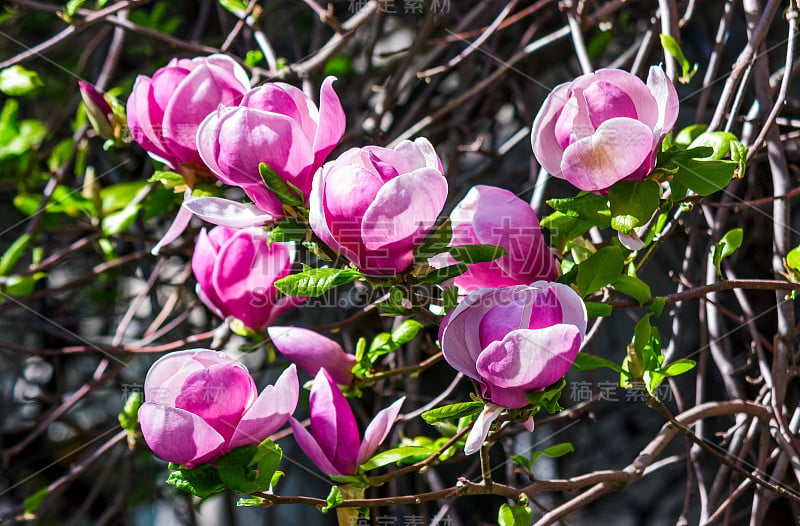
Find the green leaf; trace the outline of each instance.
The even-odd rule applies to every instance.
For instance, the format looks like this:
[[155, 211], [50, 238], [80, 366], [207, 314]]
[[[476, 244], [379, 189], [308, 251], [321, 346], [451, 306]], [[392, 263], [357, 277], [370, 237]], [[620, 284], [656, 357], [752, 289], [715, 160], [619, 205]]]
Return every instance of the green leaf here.
[[731, 255], [741, 246], [743, 239], [743, 229], [739, 228], [734, 228], [726, 233], [714, 246], [712, 250], [712, 260], [718, 276], [722, 277], [721, 267], [721, 263], [724, 258]]
[[697, 159], [690, 159], [683, 162], [676, 162], [678, 169], [674, 174], [674, 178], [683, 185], [702, 196], [706, 196], [714, 193], [726, 187], [730, 182], [739, 164], [733, 161], [717, 161], [709, 160], [705, 161]]
[[85, 0], [68, 0], [61, 14], [63, 19], [68, 23], [72, 23], [72, 18], [83, 5], [85, 2]]
[[19, 64], [0, 70], [0, 91], [9, 96], [22, 96], [30, 94], [44, 85], [36, 72], [28, 70]]
[[655, 210], [660, 206], [660, 186], [656, 181], [647, 181], [621, 181], [615, 184], [609, 189], [608, 197], [612, 219], [611, 224], [612, 228], [627, 234], [633, 228], [647, 223]]
[[649, 321], [651, 314], [648, 313], [638, 321], [634, 328], [634, 336], [633, 340], [634, 348], [639, 356], [642, 356], [644, 348], [650, 341], [651, 332], [652, 328]]
[[625, 257], [622, 249], [615, 246], [608, 246], [599, 250], [577, 266], [578, 270], [576, 283], [583, 296], [587, 296], [596, 292], [615, 281], [621, 274], [623, 267]]
[[469, 244], [452, 247], [449, 251], [452, 257], [457, 261], [468, 264], [484, 263], [493, 261], [500, 257], [508, 255], [507, 250], [502, 246], [486, 244]]
[[713, 148], [713, 153], [705, 158], [712, 160], [720, 160], [726, 157], [731, 151], [731, 146], [734, 141], [738, 142], [737, 137], [732, 133], [720, 131], [706, 132], [699, 135], [690, 143], [689, 148], [694, 148], [706, 146]]
[[141, 204], [133, 206], [128, 206], [103, 218], [101, 225], [104, 235], [109, 236], [115, 235], [124, 232], [133, 225], [141, 209]]
[[31, 275], [12, 275], [6, 278], [0, 278], [0, 290], [11, 296], [19, 297], [26, 296], [32, 293], [35, 289], [37, 282], [48, 275], [43, 272], [38, 272]]
[[219, 476], [223, 483], [230, 488], [243, 493], [251, 493], [268, 490], [273, 476], [282, 458], [282, 449], [268, 439], [257, 446], [247, 445], [233, 450], [219, 458], [216, 462]]
[[215, 468], [209, 464], [204, 464], [195, 468], [180, 468], [171, 472], [166, 482], [170, 485], [199, 497], [204, 498], [224, 490], [225, 486], [222, 482]]
[[308, 231], [297, 218], [291, 217], [285, 217], [275, 224], [269, 234], [267, 241], [268, 246], [274, 242], [299, 242], [304, 240]]
[[552, 458], [558, 458], [574, 451], [573, 445], [569, 442], [563, 442], [547, 448], [544, 450], [534, 452], [531, 457], [531, 464], [537, 461], [536, 460], [542, 456], [546, 456]]
[[346, 55], [334, 55], [325, 63], [323, 75], [327, 76], [332, 75], [338, 77], [342, 77], [353, 72], [354, 69], [352, 59]]
[[567, 215], [588, 221], [602, 229], [610, 226], [610, 213], [608, 203], [608, 197], [603, 195], [596, 195], [590, 192], [580, 192], [576, 197], [567, 198], [551, 199], [547, 201], [547, 204], [557, 211]]
[[112, 185], [102, 189], [100, 192], [100, 197], [102, 205], [101, 208], [103, 214], [108, 214], [125, 208], [130, 202], [148, 183], [147, 181], [132, 181]]
[[531, 508], [524, 504], [519, 504], [512, 507], [505, 503], [501, 505], [498, 515], [498, 526], [530, 526], [532, 519], [532, 512]]
[[257, 497], [242, 497], [237, 500], [236, 505], [238, 507], [258, 507], [261, 505], [262, 499]]
[[650, 308], [651, 312], [656, 316], [660, 316], [666, 304], [667, 298], [662, 296], [653, 298]]
[[660, 34], [662, 46], [668, 53], [674, 57], [677, 62], [681, 65], [682, 73], [678, 80], [684, 84], [689, 83], [691, 79], [697, 71], [699, 66], [698, 64], [691, 64], [685, 56], [678, 42], [671, 36], [664, 34]]
[[24, 254], [32, 240], [31, 236], [27, 233], [23, 233], [12, 243], [0, 259], [0, 276], [6, 276], [13, 271], [16, 264]]
[[583, 352], [579, 352], [576, 356], [576, 358], [572, 366], [573, 369], [581, 371], [592, 370], [602, 368], [608, 368], [617, 372], [621, 373], [622, 369], [619, 365], [607, 359], [594, 355]]
[[326, 499], [326, 506], [322, 507], [320, 510], [323, 514], [338, 506], [344, 502], [344, 497], [341, 491], [338, 486], [332, 486], [329, 494]]
[[606, 317], [612, 315], [613, 310], [612, 306], [604, 303], [596, 302], [590, 302], [586, 301], [588, 302], [584, 302], [587, 310], [587, 317]]
[[543, 408], [551, 414], [554, 414], [563, 410], [559, 403], [560, 398], [563, 390], [566, 385], [566, 381], [563, 377], [552, 385], [539, 392], [530, 392], [526, 393], [526, 397], [529, 403], [535, 407], [539, 407]]
[[285, 295], [297, 297], [318, 297], [331, 289], [351, 282], [363, 277], [362, 273], [354, 269], [341, 269], [325, 267], [307, 270], [303, 272], [287, 276], [275, 282], [276, 288]]
[[182, 175], [171, 171], [157, 171], [145, 182], [149, 183], [154, 182], [159, 182], [166, 187], [172, 189], [181, 186], [185, 186], [186, 183]]
[[615, 289], [636, 299], [639, 303], [641, 305], [648, 301], [652, 295], [650, 287], [642, 280], [635, 276], [621, 275], [614, 281], [613, 286]]
[[548, 231], [550, 235], [550, 244], [556, 247], [561, 247], [569, 241], [586, 233], [593, 225], [591, 221], [579, 219], [565, 214], [561, 212], [555, 212], [542, 219], [540, 225]]
[[138, 426], [138, 410], [143, 402], [141, 393], [137, 391], [132, 391], [128, 397], [124, 405], [122, 410], [118, 415], [118, 420], [122, 428], [126, 430], [130, 433], [136, 433]]
[[396, 329], [392, 331], [391, 338], [398, 346], [412, 341], [423, 327], [423, 325], [415, 320], [409, 319], [401, 323]]
[[522, 455], [518, 454], [513, 454], [509, 457], [512, 462], [519, 464], [524, 467], [526, 471], [530, 472], [531, 464], [531, 460], [526, 457]]
[[39, 508], [43, 502], [48, 493], [48, 488], [44, 487], [39, 490], [33, 494], [24, 499], [23, 504], [24, 515], [34, 515]]
[[451, 220], [448, 218], [435, 230], [430, 231], [424, 240], [414, 251], [414, 258], [416, 263], [421, 264], [427, 263], [429, 258], [443, 252], [447, 251], [450, 242], [452, 237], [452, 227]]
[[51, 173], [55, 173], [72, 158], [75, 147], [75, 141], [71, 137], [62, 140], [54, 147], [47, 161], [48, 168]]
[[443, 314], [446, 314], [458, 305], [458, 287], [452, 287], [447, 289], [442, 292], [443, 308]]
[[423, 454], [429, 456], [435, 453], [436, 449], [418, 446], [405, 446], [394, 448], [377, 454], [360, 466], [363, 471], [368, 471], [393, 463], [399, 462], [407, 458]]
[[737, 178], [743, 178], [746, 172], [746, 168], [748, 148], [739, 141], [735, 140], [730, 142], [731, 152], [731, 160], [737, 164]]
[[789, 269], [800, 272], [800, 244], [787, 253], [786, 259], [786, 263]]
[[436, 408], [423, 412], [421, 416], [425, 422], [432, 424], [443, 420], [454, 419], [477, 414], [483, 409], [485, 403], [477, 401], [458, 403]]
[[247, 51], [245, 58], [245, 64], [249, 67], [255, 67], [264, 60], [264, 55], [262, 51], [257, 49]]
[[224, 8], [235, 15], [239, 18], [243, 18], [246, 12], [247, 12], [248, 2], [244, 0], [219, 0], [219, 4]]
[[462, 274], [468, 270], [468, 265], [459, 262], [458, 264], [452, 265], [435, 270], [426, 275], [418, 280], [422, 283], [438, 284]]
[[661, 372], [664, 375], [670, 377], [677, 376], [685, 373], [691, 370], [696, 366], [696, 362], [692, 360], [688, 359], [679, 359], [668, 364]]
[[679, 146], [688, 147], [696, 138], [707, 130], [708, 126], [704, 124], [695, 124], [686, 127], [679, 131], [674, 138], [673, 143]]
[[292, 191], [286, 182], [270, 167], [265, 163], [259, 163], [259, 172], [266, 186], [270, 189], [280, 202], [288, 206], [296, 207], [304, 205], [304, 196], [296, 194]]

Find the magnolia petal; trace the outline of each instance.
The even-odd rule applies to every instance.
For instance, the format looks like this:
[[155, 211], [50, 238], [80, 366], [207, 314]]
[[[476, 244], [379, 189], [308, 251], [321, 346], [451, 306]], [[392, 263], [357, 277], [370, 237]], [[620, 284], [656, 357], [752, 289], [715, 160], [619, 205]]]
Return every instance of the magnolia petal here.
[[371, 458], [377, 450], [381, 443], [385, 440], [398, 416], [405, 397], [402, 397], [388, 407], [378, 412], [369, 424], [364, 434], [364, 437], [358, 452], [357, 465], [361, 465]]
[[348, 472], [354, 472], [360, 444], [360, 438], [355, 418], [347, 400], [325, 369], [320, 369], [313, 382], [310, 395], [311, 421], [311, 432], [322, 450], [341, 471]]
[[[189, 209], [181, 206], [172, 223], [167, 231], [164, 235], [153, 248], [151, 252], [154, 256], [158, 256], [162, 247], [170, 244], [181, 236], [190, 223], [193, 215]], [[191, 191], [187, 190], [184, 197], [185, 200], [191, 197]]]
[[336, 146], [344, 135], [346, 124], [346, 117], [339, 98], [332, 86], [336, 77], [329, 76], [324, 80], [320, 89], [320, 102], [317, 128], [313, 140], [313, 149], [315, 153], [315, 165], [319, 166]]
[[349, 385], [352, 380], [351, 370], [355, 363], [355, 356], [345, 352], [338, 343], [314, 331], [296, 327], [283, 327], [271, 326], [267, 330], [273, 345], [288, 359], [310, 375], [316, 375], [323, 366], [338, 385]]
[[256, 400], [242, 416], [230, 441], [229, 450], [248, 444], [258, 444], [276, 431], [287, 422], [296, 407], [299, 396], [299, 383], [296, 368], [293, 363], [283, 372], [273, 385], [267, 386], [261, 393]]
[[150, 448], [155, 454], [164, 460], [193, 467], [213, 459], [223, 453], [225, 443], [223, 437], [201, 418], [187, 411], [149, 402], [145, 402], [139, 409], [138, 414], [143, 437]]
[[217, 197], [200, 197], [184, 202], [182, 206], [201, 219], [210, 223], [231, 228], [243, 228], [263, 225], [278, 219], [274, 214], [267, 212], [252, 204], [245, 204]]
[[354, 474], [352, 473], [342, 473], [333, 465], [312, 434], [307, 430], [295, 418], [290, 418], [289, 421], [291, 427], [296, 441], [299, 447], [322, 472], [329, 475], [337, 475]]
[[585, 305], [581, 298], [570, 286], [559, 283], [543, 281], [538, 281], [530, 285], [540, 289], [549, 289], [554, 290], [561, 308], [562, 318], [562, 323], [576, 326], [582, 336], [585, 335], [588, 322], [588, 317]]
[[647, 82], [647, 86], [656, 101], [658, 109], [658, 119], [654, 127], [654, 135], [658, 141], [673, 127], [677, 119], [679, 110], [679, 101], [677, 92], [674, 85], [660, 66], [651, 66], [648, 76]]
[[425, 167], [434, 169], [441, 173], [444, 172], [441, 161], [433, 146], [427, 138], [419, 137], [413, 141], [403, 140], [393, 149], [407, 158], [411, 165], [411, 169], [414, 170]]
[[479, 339], [479, 328], [481, 320], [488, 310], [485, 299], [495, 293], [497, 289], [485, 288], [470, 293], [451, 311], [444, 317], [439, 330], [439, 340], [445, 360], [457, 370], [474, 379], [479, 378], [475, 363], [482, 350]]
[[238, 363], [226, 353], [204, 349], [191, 349], [168, 353], [157, 360], [150, 368], [145, 378], [143, 389], [146, 401], [164, 405], [174, 405], [175, 399], [178, 395], [186, 377], [204, 368], [205, 365], [216, 363]]
[[563, 151], [557, 140], [555, 130], [558, 118], [568, 99], [570, 88], [570, 83], [565, 83], [556, 87], [546, 98], [533, 123], [531, 137], [532, 150], [538, 162], [547, 172], [556, 177], [563, 178], [561, 170]]
[[626, 118], [613, 118], [601, 124], [592, 136], [578, 140], [565, 149], [561, 165], [563, 176], [579, 189], [591, 191], [602, 190], [632, 174], [651, 154], [653, 139], [653, 133], [649, 127], [640, 121]]
[[522, 329], [509, 332], [503, 340], [494, 342], [487, 346], [477, 360], [476, 367], [483, 380], [490, 386], [492, 401], [510, 407], [523, 407], [528, 402], [514, 394], [515, 404], [508, 402], [512, 398], [501, 392], [505, 389], [527, 391], [539, 390], [550, 385], [566, 374], [580, 349], [581, 335], [574, 325], [559, 324], [538, 329]]
[[579, 77], [571, 85], [572, 89], [587, 89], [593, 84], [600, 82], [608, 82], [626, 94], [634, 104], [637, 115], [637, 120], [648, 126], [651, 130], [655, 128], [658, 118], [658, 109], [655, 99], [645, 83], [636, 76], [624, 70], [607, 68], [598, 70], [593, 73]]
[[386, 246], [427, 232], [435, 222], [444, 205], [448, 192], [447, 181], [440, 172], [430, 168], [421, 168], [409, 173], [405, 173], [391, 180], [382, 186], [364, 215], [362, 222], [362, 230], [366, 249], [377, 250]]
[[466, 439], [464, 451], [465, 455], [471, 455], [479, 451], [487, 437], [492, 424], [506, 408], [491, 403], [486, 403], [485, 407], [475, 420], [472, 428]]

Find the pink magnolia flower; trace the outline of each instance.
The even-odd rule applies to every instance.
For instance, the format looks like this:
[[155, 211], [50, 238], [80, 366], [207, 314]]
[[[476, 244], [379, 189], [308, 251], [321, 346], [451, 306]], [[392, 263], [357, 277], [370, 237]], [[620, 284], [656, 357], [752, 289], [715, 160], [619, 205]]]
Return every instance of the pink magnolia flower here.
[[162, 159], [175, 170], [180, 170], [183, 163], [190, 163], [202, 168], [203, 162], [197, 151], [196, 140], [197, 128], [206, 116], [220, 105], [237, 105], [249, 88], [249, 81], [245, 70], [225, 54], [191, 59], [173, 59], [150, 78], [143, 76], [138, 77], [127, 103], [128, 124], [134, 140], [150, 153]]
[[653, 168], [662, 140], [675, 123], [678, 113], [678, 97], [674, 86], [659, 66], [652, 66], [649, 72], [647, 84], [628, 72], [614, 69], [602, 69], [590, 74], [583, 75], [571, 82], [559, 85], [549, 94], [534, 121], [532, 133], [533, 152], [540, 164], [553, 176], [565, 179], [581, 190], [602, 191], [623, 179], [642, 180]]
[[439, 339], [445, 360], [457, 370], [477, 381], [481, 388], [482, 396], [488, 403], [481, 417], [477, 420], [467, 441], [466, 454], [476, 452], [485, 438], [491, 424], [499, 415], [503, 408], [521, 408], [528, 405], [526, 393], [544, 390], [566, 374], [578, 353], [586, 331], [587, 313], [581, 298], [569, 287], [563, 284], [540, 281], [528, 286], [520, 285], [501, 288], [483, 288], [470, 293], [444, 318], [439, 330]]
[[332, 87], [335, 77], [327, 77], [321, 87], [319, 109], [300, 89], [285, 83], [269, 83], [249, 91], [237, 107], [219, 107], [201, 123], [197, 136], [197, 147], [204, 162], [222, 182], [242, 188], [258, 207], [279, 217], [283, 215], [282, 205], [265, 185], [259, 172], [259, 164], [264, 162], [286, 181], [296, 186], [307, 196], [310, 191], [313, 174], [342, 138], [345, 128], [345, 116], [339, 99]]
[[[495, 288], [514, 285], [526, 285], [539, 280], [551, 281], [557, 277], [556, 262], [545, 241], [536, 214], [528, 203], [507, 190], [492, 186], [478, 185], [471, 188], [464, 198], [450, 214], [453, 233], [451, 246], [474, 244], [489, 244], [503, 246], [509, 254], [491, 262], [471, 264], [468, 271], [454, 279], [454, 283], [465, 293], [485, 287]], [[438, 268], [457, 263], [448, 253], [431, 258], [431, 264]]]
[[346, 353], [338, 343], [314, 331], [296, 327], [286, 327], [272, 326], [267, 329], [268, 334], [275, 347], [289, 360], [306, 372], [313, 376], [317, 374], [321, 368], [325, 369], [337, 384], [348, 386], [352, 381], [353, 377], [351, 370], [355, 363], [355, 355]]
[[388, 435], [392, 426], [398, 415], [405, 397], [400, 398], [388, 407], [378, 412], [365, 430], [363, 442], [360, 438], [354, 415], [346, 399], [325, 369], [320, 369], [315, 378], [311, 389], [310, 400], [310, 433], [295, 419], [291, 417], [290, 422], [296, 441], [303, 451], [320, 470], [329, 475], [354, 475], [358, 467], [371, 458]]
[[283, 297], [278, 300], [278, 292], [273, 283], [289, 274], [294, 260], [294, 251], [291, 244], [277, 242], [267, 246], [267, 233], [259, 228], [248, 228], [238, 229], [223, 227], [215, 227], [209, 232], [201, 230], [192, 259], [192, 267], [197, 283], [196, 292], [203, 303], [223, 319], [233, 315], [253, 331], [262, 331], [281, 313], [303, 301], [301, 298]]
[[336, 159], [325, 164], [315, 175], [311, 192], [309, 221], [312, 229], [323, 242], [352, 261], [359, 269], [367, 273], [382, 275], [403, 272], [413, 263], [413, 250], [422, 241], [443, 208], [447, 194], [447, 184], [441, 163], [428, 139], [419, 138], [414, 141], [403, 141], [393, 149], [371, 146], [350, 149]]
[[259, 394], [252, 378], [246, 368], [225, 353], [202, 349], [195, 349], [170, 353], [157, 360], [148, 371], [144, 385], [145, 402], [140, 408], [138, 414], [144, 439], [152, 451], [164, 460], [192, 467], [215, 460], [233, 449], [250, 444], [257, 445], [285, 424], [296, 406], [299, 394], [299, 386], [295, 365], [289, 366], [272, 386], [268, 386]]

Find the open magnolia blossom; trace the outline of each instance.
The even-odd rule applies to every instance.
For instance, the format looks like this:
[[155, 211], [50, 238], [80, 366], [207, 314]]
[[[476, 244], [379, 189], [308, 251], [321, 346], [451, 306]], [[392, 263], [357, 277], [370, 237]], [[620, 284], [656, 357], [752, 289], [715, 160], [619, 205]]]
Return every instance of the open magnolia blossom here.
[[[540, 280], [554, 280], [557, 276], [556, 262], [545, 240], [535, 213], [528, 203], [507, 190], [492, 186], [478, 185], [472, 187], [462, 201], [457, 204], [450, 215], [452, 230], [451, 246], [474, 244], [488, 244], [502, 246], [509, 254], [490, 262], [471, 264], [466, 272], [453, 279], [455, 284], [464, 293], [483, 288], [528, 284]], [[431, 266], [440, 268], [457, 263], [447, 252], [430, 259]]]
[[354, 475], [360, 465], [368, 461], [375, 453], [380, 445], [387, 437], [405, 399], [402, 397], [384, 409], [378, 412], [367, 427], [362, 442], [352, 410], [330, 374], [324, 369], [320, 369], [313, 382], [310, 395], [310, 431], [294, 418], [289, 419], [296, 440], [301, 449], [320, 470], [329, 475]]
[[254, 331], [262, 331], [281, 313], [302, 302], [304, 298], [289, 297], [285, 296], [279, 299], [274, 283], [290, 273], [295, 254], [293, 244], [276, 242], [267, 246], [267, 233], [258, 228], [235, 229], [217, 226], [209, 232], [201, 230], [192, 259], [192, 269], [197, 280], [196, 294], [206, 306], [222, 318], [232, 316]]
[[353, 378], [351, 370], [357, 361], [354, 355], [346, 353], [338, 343], [314, 331], [297, 327], [285, 327], [273, 326], [266, 329], [270, 339], [281, 354], [304, 371], [314, 377], [323, 367], [337, 384], [347, 386], [352, 382]]
[[583, 301], [570, 287], [557, 283], [539, 281], [531, 285], [480, 289], [469, 294], [444, 318], [439, 330], [439, 339], [445, 360], [457, 370], [477, 381], [481, 388], [482, 396], [489, 404], [476, 422], [468, 440], [467, 453], [475, 452], [485, 438], [491, 424], [500, 414], [502, 408], [522, 408], [528, 405], [527, 393], [544, 390], [565, 375], [579, 351], [586, 331], [587, 315]]
[[315, 175], [310, 200], [309, 223], [315, 234], [326, 244], [347, 258], [365, 273], [379, 275], [395, 274], [406, 270], [413, 262], [413, 251], [422, 241], [435, 222], [445, 203], [448, 190], [441, 163], [432, 145], [427, 139], [419, 138], [414, 141], [403, 141], [393, 149], [371, 146], [350, 149], [336, 159], [325, 164]]
[[646, 84], [637, 77], [623, 70], [603, 69], [578, 77], [574, 81], [557, 86], [548, 96], [534, 120], [531, 139], [534, 155], [541, 165], [553, 176], [565, 179], [581, 190], [603, 191], [622, 179], [641, 180], [653, 169], [662, 140], [674, 125], [678, 115], [678, 97], [674, 85], [659, 66], [651, 66]]
[[144, 383], [145, 402], [140, 408], [138, 414], [143, 437], [152, 451], [164, 460], [192, 467], [213, 461], [233, 449], [250, 444], [257, 445], [283, 426], [295, 409], [299, 394], [299, 385], [295, 366], [291, 365], [282, 373], [273, 386], [268, 386], [259, 394], [251, 375], [244, 366], [225, 353], [203, 349], [195, 349], [170, 353], [156, 361], [149, 370]]
[[197, 168], [205, 169], [196, 145], [196, 132], [203, 119], [221, 104], [228, 106], [238, 104], [251, 85], [244, 69], [228, 56], [218, 54], [194, 59], [173, 59], [150, 78], [143, 76], [138, 77], [127, 103], [127, 113], [128, 123], [133, 139], [151, 154], [170, 165], [172, 169], [180, 172], [183, 164], [188, 163]]
[[203, 160], [220, 181], [241, 188], [260, 209], [277, 217], [283, 217], [282, 204], [266, 186], [259, 171], [259, 163], [265, 163], [285, 181], [295, 186], [307, 197], [310, 191], [313, 175], [341, 139], [345, 130], [345, 116], [339, 98], [333, 88], [334, 77], [327, 77], [321, 85], [319, 109], [299, 88], [280, 82], [270, 83], [257, 87], [245, 94], [239, 105], [232, 107], [220, 106], [203, 121], [197, 132], [197, 148]]

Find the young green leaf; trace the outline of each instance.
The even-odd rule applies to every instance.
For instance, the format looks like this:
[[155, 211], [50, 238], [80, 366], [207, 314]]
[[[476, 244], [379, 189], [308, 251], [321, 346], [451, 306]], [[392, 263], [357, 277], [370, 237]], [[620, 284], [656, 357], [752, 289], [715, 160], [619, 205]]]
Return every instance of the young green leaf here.
[[498, 526], [530, 526], [532, 519], [532, 512], [531, 508], [524, 504], [519, 504], [512, 507], [505, 503], [501, 505], [498, 515]]
[[422, 454], [429, 456], [435, 453], [436, 449], [418, 446], [405, 446], [394, 448], [377, 454], [360, 466], [361, 470], [366, 471], [372, 470], [389, 464], [399, 462], [410, 457], [415, 457]]
[[574, 451], [574, 446], [569, 442], [563, 442], [547, 448], [543, 450], [534, 452], [531, 457], [531, 464], [535, 463], [538, 458], [545, 456], [552, 458], [558, 458]]
[[195, 468], [180, 468], [171, 472], [166, 483], [201, 498], [205, 498], [213, 494], [224, 490], [225, 486], [222, 482], [215, 468], [209, 464], [204, 464]]
[[620, 373], [622, 373], [622, 368], [617, 364], [607, 359], [594, 355], [583, 352], [581, 352], [576, 355], [576, 359], [573, 363], [572, 368], [579, 371], [592, 370], [602, 368], [608, 368]]
[[11, 96], [24, 96], [32, 93], [44, 85], [36, 72], [28, 70], [20, 65], [13, 65], [0, 71], [0, 91], [6, 95]]
[[722, 277], [721, 267], [721, 263], [724, 258], [731, 255], [741, 246], [743, 239], [743, 230], [740, 228], [734, 228], [726, 233], [714, 246], [712, 250], [712, 260], [718, 276]]
[[576, 283], [583, 296], [587, 296], [602, 289], [603, 287], [612, 283], [621, 275], [624, 262], [624, 255], [623, 250], [615, 246], [608, 246], [599, 250], [577, 266], [578, 270], [577, 274]]
[[423, 412], [421, 416], [425, 422], [432, 424], [443, 420], [459, 418], [476, 414], [480, 412], [484, 406], [484, 402], [474, 401], [469, 402], [458, 403], [436, 408]]
[[612, 306], [608, 304], [597, 302], [584, 302], [587, 310], [587, 317], [606, 317], [611, 315], [613, 311]]
[[500, 257], [508, 255], [507, 250], [503, 247], [497, 245], [481, 244], [469, 244], [452, 247], [449, 251], [452, 257], [456, 260], [462, 263], [471, 264], [490, 262]]
[[684, 162], [676, 162], [678, 169], [674, 175], [674, 179], [701, 196], [706, 196], [714, 193], [726, 187], [730, 182], [739, 164], [733, 161], [688, 159]]
[[320, 296], [330, 289], [349, 283], [363, 277], [362, 273], [354, 269], [325, 268], [308, 269], [303, 272], [287, 276], [275, 282], [276, 288], [285, 295], [297, 297], [316, 297]]
[[343, 503], [344, 501], [344, 497], [339, 487], [337, 486], [332, 486], [329, 494], [326, 499], [326, 505], [319, 510], [324, 514]]
[[265, 163], [259, 163], [259, 172], [266, 186], [273, 192], [280, 202], [288, 206], [296, 207], [304, 205], [304, 197], [292, 191], [286, 182], [270, 167]]
[[458, 264], [447, 266], [433, 271], [418, 280], [422, 283], [438, 284], [462, 274], [468, 270], [468, 265], [459, 262]]
[[435, 230], [430, 231], [424, 240], [414, 251], [414, 259], [417, 264], [422, 264], [427, 263], [428, 259], [435, 255], [446, 251], [452, 238], [452, 226], [449, 217]]
[[696, 366], [696, 362], [692, 360], [688, 359], [680, 359], [673, 362], [669, 363], [666, 367], [662, 369], [661, 373], [668, 377], [677, 376], [683, 374], [691, 370]]
[[0, 276], [6, 276], [13, 271], [14, 267], [16, 264], [24, 254], [31, 242], [32, 239], [29, 233], [24, 233], [12, 243], [0, 259]]
[[612, 228], [626, 234], [633, 228], [647, 223], [655, 210], [660, 206], [660, 186], [656, 181], [621, 181], [609, 188], [608, 197], [612, 219], [611, 224]]
[[652, 295], [649, 285], [637, 277], [636, 276], [620, 275], [613, 284], [613, 287], [617, 290], [634, 298], [642, 305], [650, 299]]
[[660, 38], [663, 48], [681, 65], [682, 73], [678, 80], [684, 84], [688, 84], [698, 69], [699, 65], [696, 63], [692, 65], [685, 56], [679, 44], [672, 36], [664, 34], [660, 34]]

